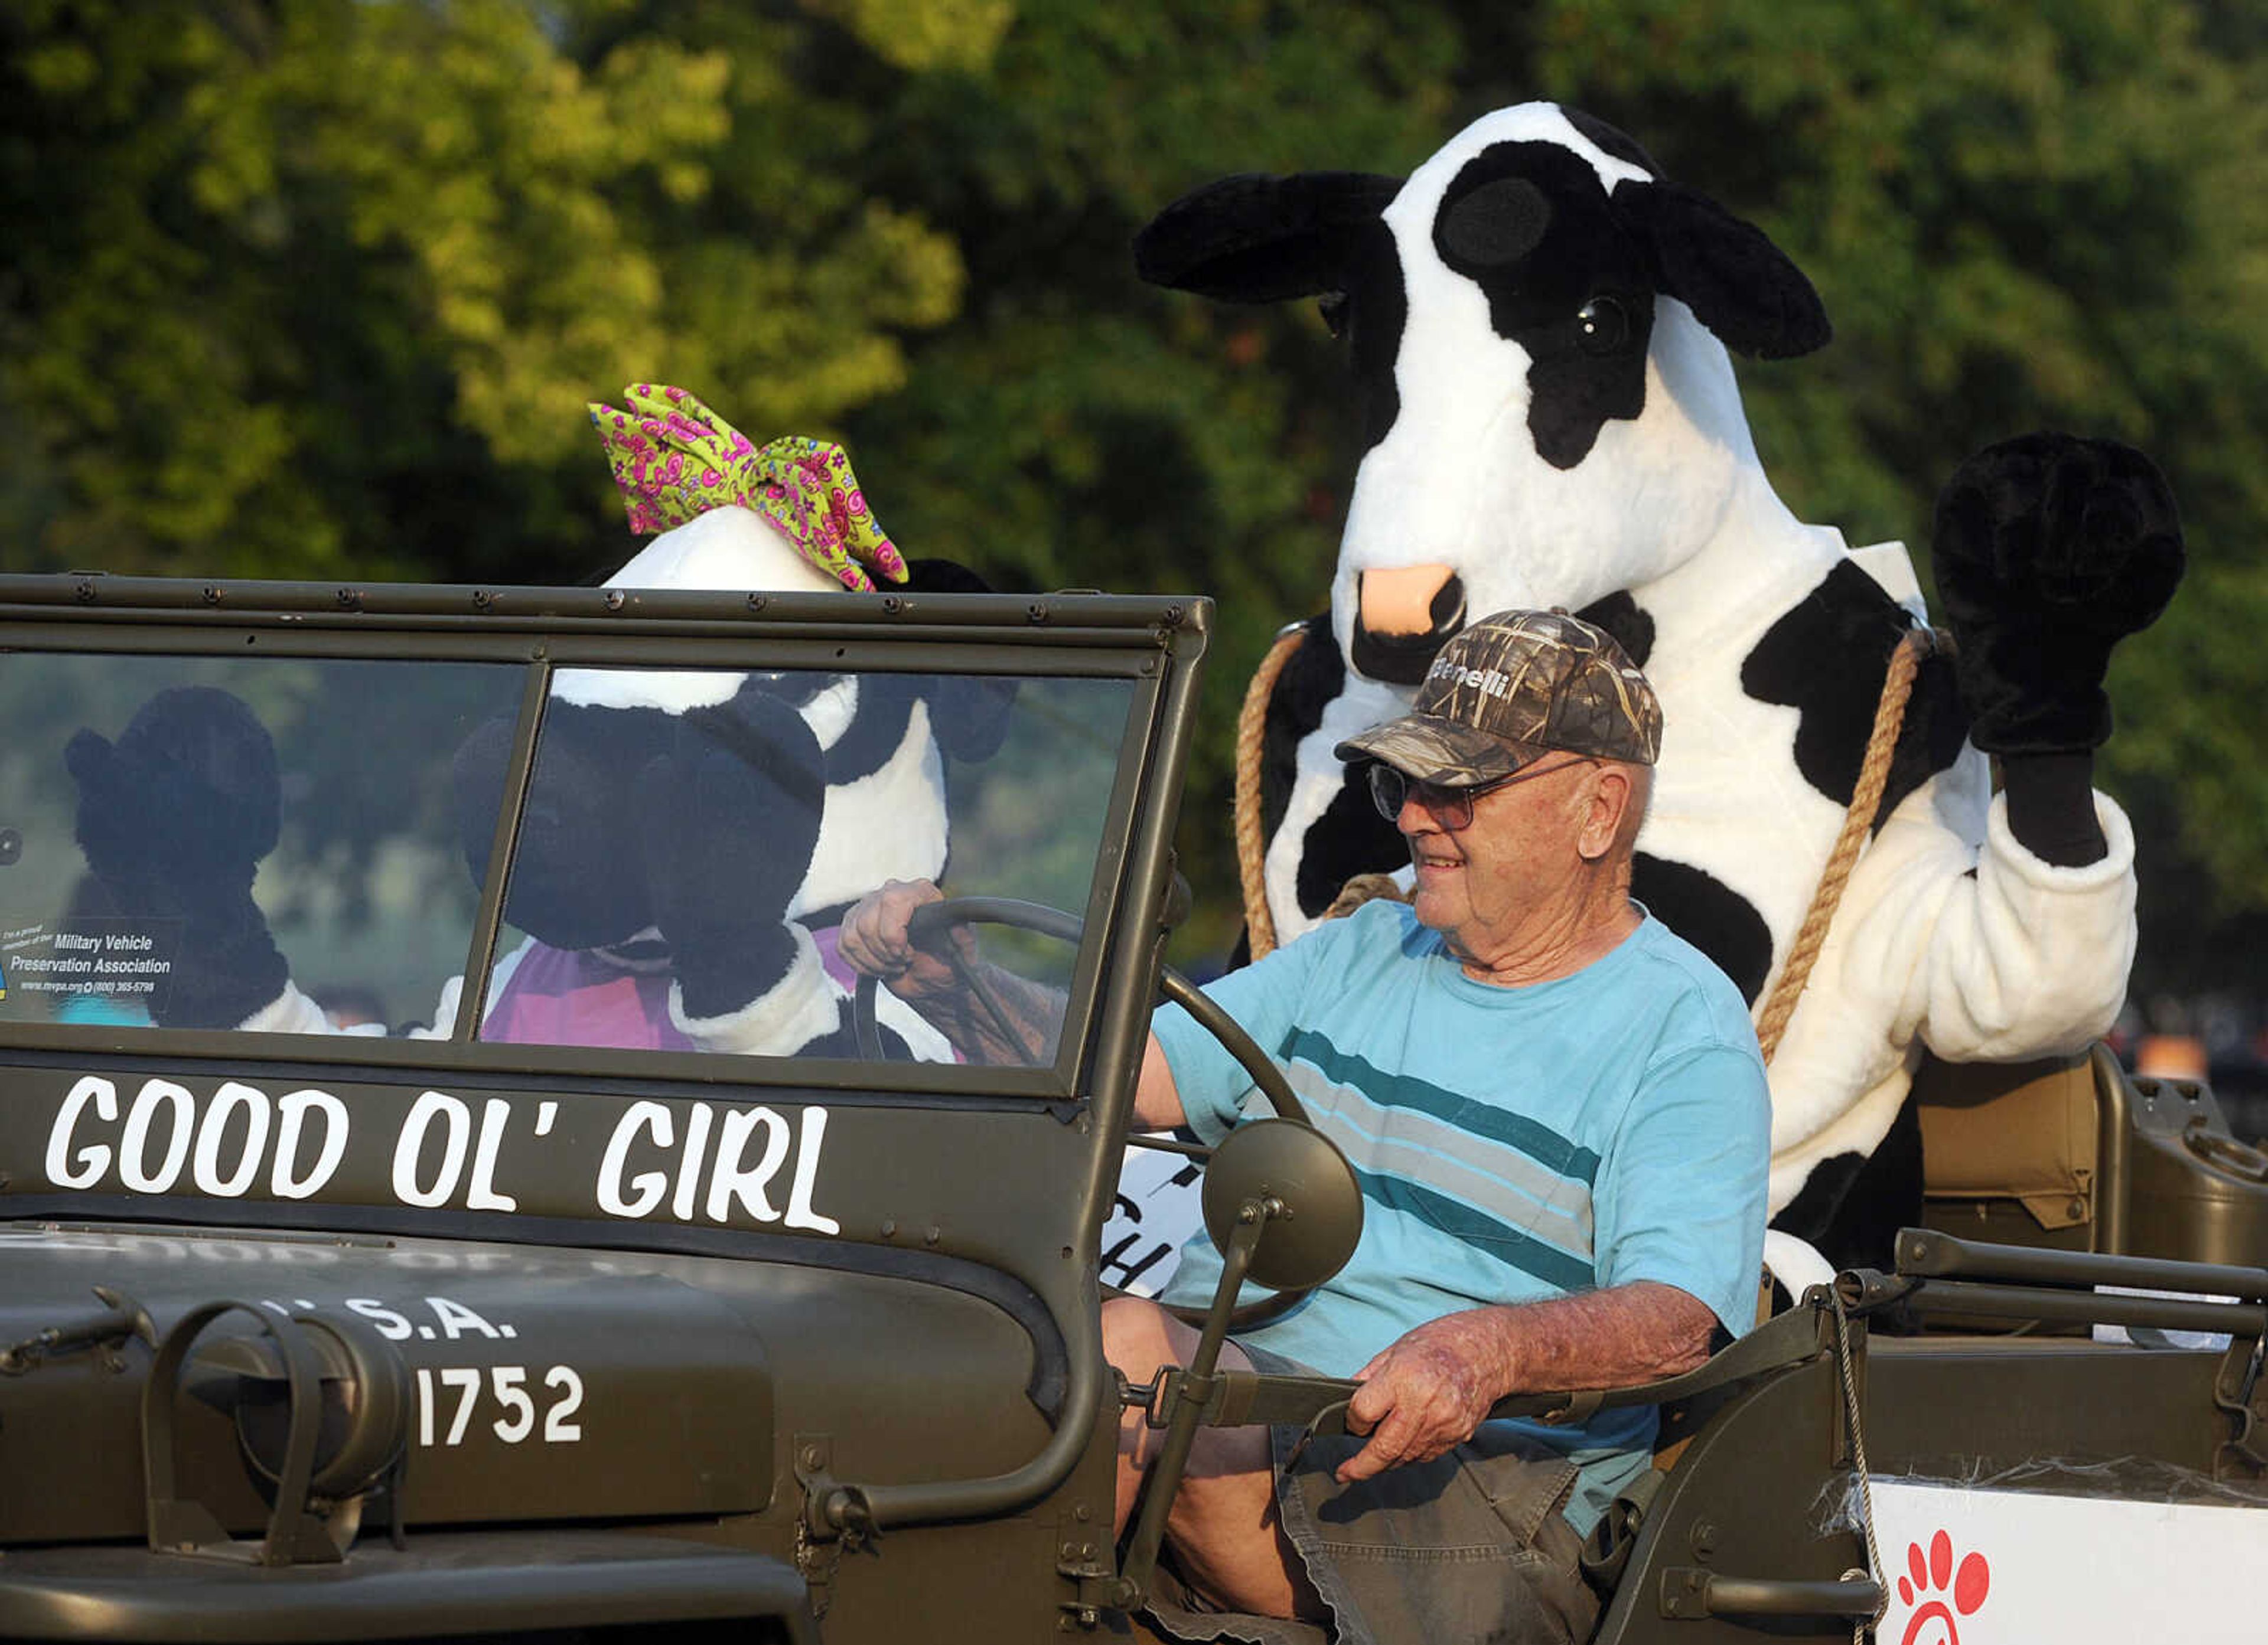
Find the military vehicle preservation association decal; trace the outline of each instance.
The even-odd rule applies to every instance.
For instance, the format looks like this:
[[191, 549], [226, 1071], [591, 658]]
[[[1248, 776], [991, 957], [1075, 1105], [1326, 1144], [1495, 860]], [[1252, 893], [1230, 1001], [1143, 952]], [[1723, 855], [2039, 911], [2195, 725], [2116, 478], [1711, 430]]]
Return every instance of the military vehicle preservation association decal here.
[[[49, 1126], [43, 1163], [47, 1181], [56, 1189], [303, 1201], [320, 1195], [338, 1179], [357, 1128], [388, 1123], [375, 1103], [354, 1108], [332, 1092], [306, 1086], [278, 1095], [243, 1081], [227, 1080], [202, 1099], [183, 1083], [153, 1076], [129, 1095], [112, 1078], [87, 1074], [70, 1085]], [[770, 1107], [637, 1100], [619, 1107], [588, 1185], [589, 1203], [606, 1217], [747, 1226], [777, 1224], [788, 1230], [838, 1235], [841, 1224], [814, 1204], [829, 1113], [815, 1104], [785, 1114]], [[557, 1180], [556, 1154], [531, 1171], [512, 1167], [545, 1149], [563, 1108], [556, 1098], [520, 1104], [497, 1096], [474, 1101], [429, 1088], [411, 1101], [388, 1138], [384, 1193], [402, 1207], [510, 1213], [521, 1208], [512, 1186], [540, 1177]]]
[[62, 1020], [144, 1023], [166, 1005], [169, 994], [180, 922], [171, 920], [134, 921], [113, 918], [78, 918], [58, 925], [43, 921], [0, 929], [0, 999], [6, 999], [11, 978], [18, 995], [51, 997]]

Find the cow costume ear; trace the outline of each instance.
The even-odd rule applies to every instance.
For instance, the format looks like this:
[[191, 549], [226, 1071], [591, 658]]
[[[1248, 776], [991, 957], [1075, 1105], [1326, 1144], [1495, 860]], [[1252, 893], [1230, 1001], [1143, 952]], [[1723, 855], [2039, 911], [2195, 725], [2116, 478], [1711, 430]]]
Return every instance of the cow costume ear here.
[[1683, 300], [1700, 321], [1732, 351], [1765, 358], [1792, 357], [1815, 350], [1830, 340], [1831, 327], [1822, 302], [1808, 278], [1764, 232], [1697, 191], [1677, 183], [1624, 181], [1609, 196], [1616, 214], [1651, 249], [1659, 292]]
[[1343, 288], [1350, 249], [1360, 231], [1373, 224], [1403, 186], [1400, 179], [1356, 173], [1309, 173], [1284, 177], [1247, 173], [1226, 178], [1186, 195], [1168, 206], [1137, 235], [1134, 244], [1137, 273], [1147, 283], [1226, 301], [1267, 303], [1328, 293]]

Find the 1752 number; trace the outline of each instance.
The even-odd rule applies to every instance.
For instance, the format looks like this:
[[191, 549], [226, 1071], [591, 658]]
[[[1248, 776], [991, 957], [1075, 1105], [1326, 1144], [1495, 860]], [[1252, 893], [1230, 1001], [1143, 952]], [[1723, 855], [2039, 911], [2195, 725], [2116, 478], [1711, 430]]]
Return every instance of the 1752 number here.
[[[492, 1403], [504, 1412], [489, 1423], [495, 1435], [506, 1444], [519, 1444], [535, 1433], [539, 1417], [536, 1397], [526, 1385], [528, 1373], [524, 1366], [499, 1365], [489, 1367], [416, 1368], [419, 1445], [453, 1447], [461, 1444], [475, 1417], [485, 1383]], [[542, 1442], [548, 1443], [575, 1443], [582, 1437], [581, 1425], [573, 1419], [584, 1399], [584, 1383], [575, 1369], [563, 1364], [550, 1367], [541, 1374], [541, 1386], [554, 1394], [541, 1415]], [[457, 1398], [444, 1436], [437, 1440], [437, 1384], [443, 1395], [453, 1392]]]

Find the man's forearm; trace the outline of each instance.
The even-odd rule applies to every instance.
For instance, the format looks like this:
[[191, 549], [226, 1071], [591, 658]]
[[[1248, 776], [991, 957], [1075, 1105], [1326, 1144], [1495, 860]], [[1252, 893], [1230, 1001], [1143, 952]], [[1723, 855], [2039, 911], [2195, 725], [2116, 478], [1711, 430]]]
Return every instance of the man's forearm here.
[[963, 987], [940, 990], [910, 1002], [969, 1061], [987, 1065], [1035, 1066], [1048, 1061], [1064, 1015], [1065, 997], [1060, 992], [980, 959], [975, 966], [980, 988]]
[[1500, 1393], [1623, 1386], [1663, 1378], [1696, 1368], [1706, 1360], [1717, 1321], [1710, 1308], [1680, 1288], [1653, 1281], [1638, 1282], [1533, 1304], [1492, 1308], [1505, 1348], [1506, 1377]]
[[1365, 1382], [1349, 1405], [1350, 1430], [1372, 1435], [1370, 1444], [1338, 1469], [1341, 1482], [1368, 1477], [1403, 1462], [1429, 1460], [1469, 1437], [1497, 1400], [1511, 1393], [1628, 1385], [1683, 1372], [1705, 1362], [1715, 1321], [1711, 1310], [1689, 1294], [1666, 1283], [1638, 1281], [1599, 1291], [1532, 1304], [1478, 1307], [1446, 1315], [1414, 1328], [1372, 1359], [1357, 1375]]
[[1679, 1288], [1650, 1281], [1636, 1282], [1544, 1301], [1476, 1307], [1440, 1317], [1406, 1333], [1365, 1368], [1365, 1376], [1388, 1370], [1449, 1385], [1475, 1414], [1510, 1393], [1624, 1386], [1690, 1370], [1706, 1359], [1715, 1321], [1709, 1308]]
[[1158, 1131], [1170, 1130], [1186, 1124], [1186, 1113], [1171, 1068], [1162, 1046], [1153, 1032], [1147, 1038], [1136, 1093], [1135, 1115], [1137, 1123], [1145, 1129]]

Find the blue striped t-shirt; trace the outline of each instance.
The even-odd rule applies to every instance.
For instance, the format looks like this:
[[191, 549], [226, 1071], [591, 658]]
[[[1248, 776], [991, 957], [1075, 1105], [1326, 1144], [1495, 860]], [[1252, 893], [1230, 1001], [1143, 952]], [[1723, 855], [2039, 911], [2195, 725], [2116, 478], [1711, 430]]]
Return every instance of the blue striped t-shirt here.
[[[1365, 1230], [1347, 1268], [1286, 1317], [1246, 1334], [1246, 1340], [1337, 1377], [1350, 1375], [1410, 1328], [1461, 1308], [1533, 1301], [1645, 1279], [1675, 1285], [1708, 1304], [1734, 1335], [1752, 1325], [1765, 1210], [1771, 1113], [1756, 1036], [1739, 992], [1709, 960], [1650, 916], [1614, 950], [1572, 976], [1510, 988], [1474, 980], [1405, 905], [1378, 900], [1206, 988], [1278, 1059], [1320, 1127], [1350, 1158], [1365, 1194]], [[1167, 1007], [1152, 1021], [1193, 1128], [1217, 1142], [1256, 1095], [1241, 1069], [1183, 1011]], [[1581, 1532], [1646, 1461], [1653, 1411], [1602, 1411], [1586, 1428], [1521, 1425], [1585, 1465], [1567, 1518]], [[1201, 1233], [1185, 1249], [1166, 1299], [1202, 1306], [1220, 1274], [1219, 1253]]]

